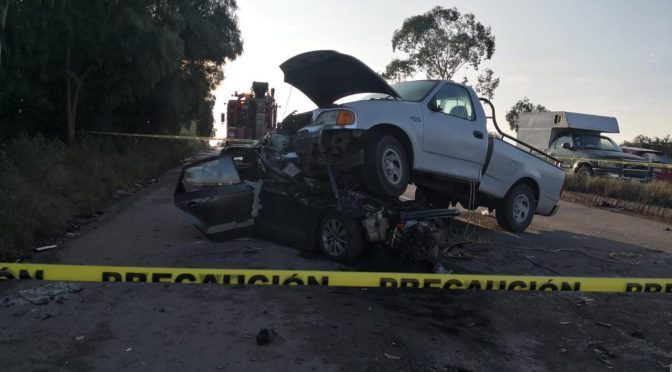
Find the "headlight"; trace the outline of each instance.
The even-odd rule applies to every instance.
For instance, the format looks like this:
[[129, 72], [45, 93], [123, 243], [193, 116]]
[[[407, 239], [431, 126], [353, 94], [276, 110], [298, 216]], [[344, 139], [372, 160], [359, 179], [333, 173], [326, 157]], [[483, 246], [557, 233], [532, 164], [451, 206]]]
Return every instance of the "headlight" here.
[[315, 122], [316, 125], [350, 125], [355, 123], [355, 113], [350, 110], [333, 110], [329, 111], [326, 111], [320, 114], [317, 118]]

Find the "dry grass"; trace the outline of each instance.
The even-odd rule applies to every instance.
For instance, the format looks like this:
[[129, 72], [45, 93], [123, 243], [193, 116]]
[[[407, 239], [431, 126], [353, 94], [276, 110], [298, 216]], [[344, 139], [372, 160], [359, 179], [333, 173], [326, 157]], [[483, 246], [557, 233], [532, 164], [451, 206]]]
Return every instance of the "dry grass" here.
[[585, 178], [568, 175], [565, 186], [566, 191], [572, 191], [596, 194], [602, 196], [637, 202], [650, 205], [654, 205], [668, 208], [672, 208], [672, 184], [664, 181], [654, 181], [642, 184], [638, 184], [632, 183], [618, 179], [590, 177]]
[[0, 260], [29, 255], [35, 244], [46, 243], [52, 236], [63, 234], [69, 221], [73, 216], [90, 214], [110, 203], [116, 190], [129, 188], [136, 182], [154, 178], [186, 156], [194, 152], [200, 145], [186, 141], [89, 137], [81, 138], [78, 143], [69, 147], [58, 141], [35, 137], [22, 136], [0, 144], [0, 234]]

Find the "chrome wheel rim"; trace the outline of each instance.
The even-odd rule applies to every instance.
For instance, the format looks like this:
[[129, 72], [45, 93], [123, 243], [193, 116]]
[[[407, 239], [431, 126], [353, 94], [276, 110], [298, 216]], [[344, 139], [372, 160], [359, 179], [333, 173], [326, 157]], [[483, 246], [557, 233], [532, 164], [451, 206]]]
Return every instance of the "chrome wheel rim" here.
[[525, 195], [520, 194], [516, 197], [513, 204], [513, 215], [515, 222], [520, 223], [524, 222], [530, 213], [530, 202], [529, 198]]
[[401, 158], [398, 152], [392, 148], [388, 148], [383, 152], [382, 161], [382, 167], [386, 180], [391, 184], [395, 185], [401, 182], [402, 176], [403, 174]]
[[328, 253], [334, 256], [340, 255], [344, 253], [347, 247], [347, 232], [342, 222], [335, 219], [329, 219], [324, 225], [322, 231], [322, 239], [323, 245]]

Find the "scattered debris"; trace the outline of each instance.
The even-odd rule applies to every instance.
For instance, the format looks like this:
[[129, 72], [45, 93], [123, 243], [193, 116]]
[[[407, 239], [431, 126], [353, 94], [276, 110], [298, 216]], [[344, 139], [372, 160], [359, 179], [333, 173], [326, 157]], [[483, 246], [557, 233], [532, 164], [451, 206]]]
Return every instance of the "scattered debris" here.
[[35, 248], [35, 251], [40, 252], [48, 250], [57, 248], [58, 246], [54, 244], [55, 245], [48, 245]]
[[22, 290], [18, 292], [19, 296], [22, 301], [16, 301], [17, 304], [28, 303], [36, 305], [42, 305], [47, 304], [54, 300], [60, 302], [69, 299], [70, 294], [78, 292], [82, 290], [81, 286], [65, 282], [57, 282], [55, 283], [51, 283], [38, 287], [34, 289]]
[[270, 343], [276, 338], [277, 334], [277, 333], [273, 327], [269, 328], [262, 328], [258, 334], [256, 338], [256, 341], [258, 345], [266, 345]]
[[84, 339], [85, 337], [84, 335], [80, 335], [73, 338], [77, 341], [80, 341]]
[[128, 348], [124, 351], [129, 352], [133, 350], [131, 347], [130, 347]]
[[604, 327], [609, 328], [613, 325], [609, 323], [600, 322], [596, 322], [593, 324], [598, 325]]
[[666, 231], [672, 231], [672, 228], [668, 227], [667, 227], [663, 230]]
[[445, 268], [441, 263], [436, 263], [433, 269], [434, 273], [439, 274], [452, 274], [453, 271]]
[[59, 315], [61, 315], [61, 313], [57, 311], [53, 311], [55, 312], [48, 313], [45, 315], [39, 318], [41, 320], [46, 320], [55, 317]]
[[639, 331], [635, 331], [631, 333], [630, 332], [630, 336], [641, 339], [645, 339], [643, 332]]
[[562, 321], [558, 323], [562, 325], [568, 325], [572, 323], [568, 321]]
[[64, 235], [69, 238], [79, 237], [80, 235], [79, 233], [69, 232], [68, 232]]
[[481, 212], [481, 215], [485, 216], [489, 216], [490, 214], [489, 210], [485, 209]]
[[401, 358], [402, 357], [391, 354], [388, 353], [384, 353], [384, 355], [387, 359], [396, 360], [400, 360]]

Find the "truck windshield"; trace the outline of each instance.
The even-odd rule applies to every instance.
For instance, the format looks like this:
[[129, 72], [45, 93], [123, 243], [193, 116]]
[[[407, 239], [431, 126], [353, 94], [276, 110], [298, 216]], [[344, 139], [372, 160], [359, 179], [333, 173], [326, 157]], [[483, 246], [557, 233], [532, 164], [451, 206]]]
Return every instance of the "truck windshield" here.
[[[401, 100], [418, 102], [425, 98], [430, 91], [435, 87], [438, 81], [426, 80], [419, 80], [417, 81], [411, 81], [403, 82], [391, 85], [391, 87], [400, 95]], [[373, 99], [395, 99], [388, 95], [379, 93], [372, 94], [369, 94], [363, 97], [362, 100]]]
[[594, 135], [575, 135], [574, 138], [575, 147], [579, 149], [588, 150], [599, 150], [621, 152], [620, 148], [610, 139], [606, 137]]

